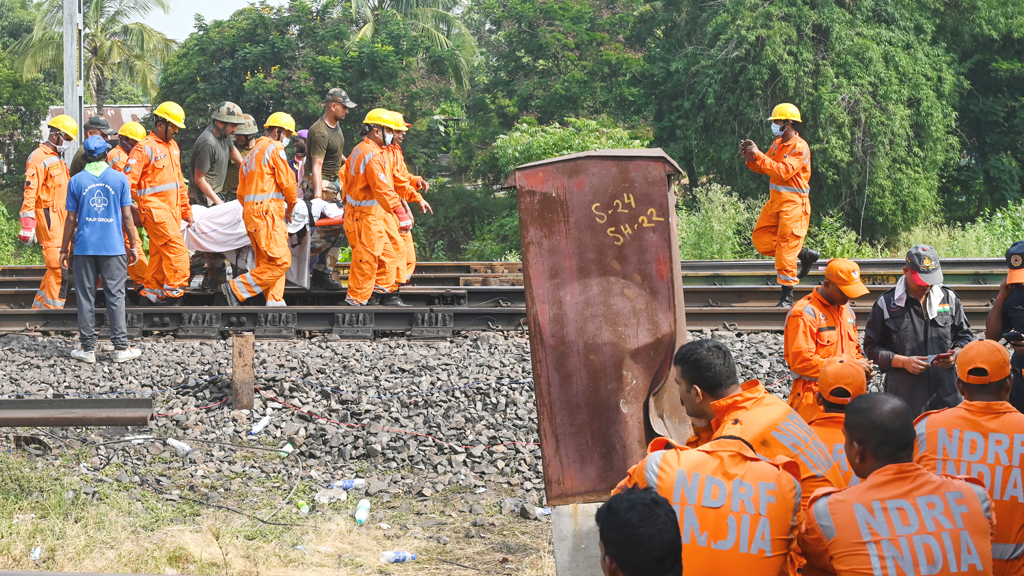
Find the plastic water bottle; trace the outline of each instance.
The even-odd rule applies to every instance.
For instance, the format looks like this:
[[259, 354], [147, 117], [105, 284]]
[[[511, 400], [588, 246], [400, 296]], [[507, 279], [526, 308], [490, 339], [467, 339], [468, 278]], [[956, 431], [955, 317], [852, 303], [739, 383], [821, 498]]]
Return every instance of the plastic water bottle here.
[[340, 480], [331, 484], [331, 489], [341, 489], [345, 490], [358, 489], [362, 489], [366, 487], [366, 483], [365, 479], [348, 479], [346, 480]]
[[167, 444], [182, 453], [187, 453], [192, 451], [193, 449], [189, 444], [182, 442], [172, 438], [168, 438], [166, 441]]
[[277, 454], [282, 457], [286, 457], [294, 451], [294, 447], [291, 443], [287, 443], [281, 448], [280, 448]]
[[304, 501], [301, 500], [296, 503], [296, 505], [300, 513], [304, 514], [308, 514], [310, 510], [309, 505]]
[[268, 414], [256, 424], [253, 427], [250, 432], [250, 435], [254, 435], [258, 434], [269, 425], [271, 418]]
[[403, 551], [385, 551], [380, 553], [380, 563], [401, 563], [414, 560], [418, 557], [415, 553]]
[[359, 500], [355, 514], [355, 519], [359, 525], [363, 525], [368, 518], [371, 506], [370, 501], [366, 499]]
[[550, 516], [552, 513], [552, 507], [535, 507], [535, 512], [538, 517], [543, 516]]

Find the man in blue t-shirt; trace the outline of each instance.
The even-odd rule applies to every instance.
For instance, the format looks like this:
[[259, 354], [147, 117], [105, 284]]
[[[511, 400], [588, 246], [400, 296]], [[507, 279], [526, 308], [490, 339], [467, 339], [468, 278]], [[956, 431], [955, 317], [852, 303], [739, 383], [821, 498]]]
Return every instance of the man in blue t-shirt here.
[[[60, 264], [63, 269], [68, 269], [69, 247], [74, 239], [73, 273], [76, 293], [81, 347], [71, 353], [72, 357], [87, 363], [95, 363], [95, 293], [98, 278], [102, 279], [111, 341], [115, 348], [113, 362], [124, 362], [140, 357], [141, 351], [128, 346], [125, 310], [125, 286], [128, 265], [137, 262], [139, 244], [131, 211], [132, 202], [128, 180], [124, 174], [108, 167], [106, 160], [107, 142], [100, 136], [90, 136], [83, 144], [86, 167], [70, 179], [66, 202], [67, 216], [60, 256]], [[130, 241], [130, 250], [126, 256], [122, 229]]]

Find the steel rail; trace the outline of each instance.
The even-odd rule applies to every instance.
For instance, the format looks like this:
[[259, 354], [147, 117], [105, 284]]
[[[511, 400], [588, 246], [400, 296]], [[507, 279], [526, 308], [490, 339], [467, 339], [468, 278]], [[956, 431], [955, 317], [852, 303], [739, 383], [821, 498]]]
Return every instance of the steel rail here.
[[28, 426], [51, 427], [78, 426], [148, 426], [153, 414], [153, 403], [151, 398], [143, 399], [111, 398], [95, 399], [28, 399], [0, 400], [0, 427], [24, 427]]

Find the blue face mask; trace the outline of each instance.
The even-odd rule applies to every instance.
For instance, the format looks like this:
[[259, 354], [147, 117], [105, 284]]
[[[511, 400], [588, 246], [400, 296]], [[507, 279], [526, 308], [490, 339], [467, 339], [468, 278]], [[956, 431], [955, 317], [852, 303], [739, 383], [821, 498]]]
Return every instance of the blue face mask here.
[[781, 137], [785, 131], [785, 125], [779, 125], [772, 122], [771, 127], [772, 132], [775, 137]]

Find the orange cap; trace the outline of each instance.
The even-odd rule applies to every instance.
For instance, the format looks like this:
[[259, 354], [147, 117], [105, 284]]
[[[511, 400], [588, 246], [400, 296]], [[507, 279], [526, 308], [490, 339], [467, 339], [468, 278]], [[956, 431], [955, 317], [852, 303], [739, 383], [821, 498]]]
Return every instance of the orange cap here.
[[[1000, 381], [1009, 377], [1011, 373], [1009, 354], [1004, 346], [993, 340], [975, 340], [966, 345], [957, 357], [956, 365], [958, 378], [965, 383], [982, 385]], [[986, 371], [987, 375], [981, 376], [970, 375], [969, 372], [974, 369], [980, 369]]]
[[860, 273], [859, 266], [851, 260], [837, 258], [831, 260], [826, 267], [825, 277], [840, 288], [844, 294], [851, 298], [857, 298], [866, 295], [869, 291], [860, 279]]
[[[846, 405], [854, 398], [867, 392], [866, 375], [863, 369], [852, 357], [844, 355], [827, 358], [819, 372], [819, 392], [826, 400], [835, 404]], [[846, 396], [837, 396], [833, 393], [838, 390], [845, 390], [850, 395]]]

